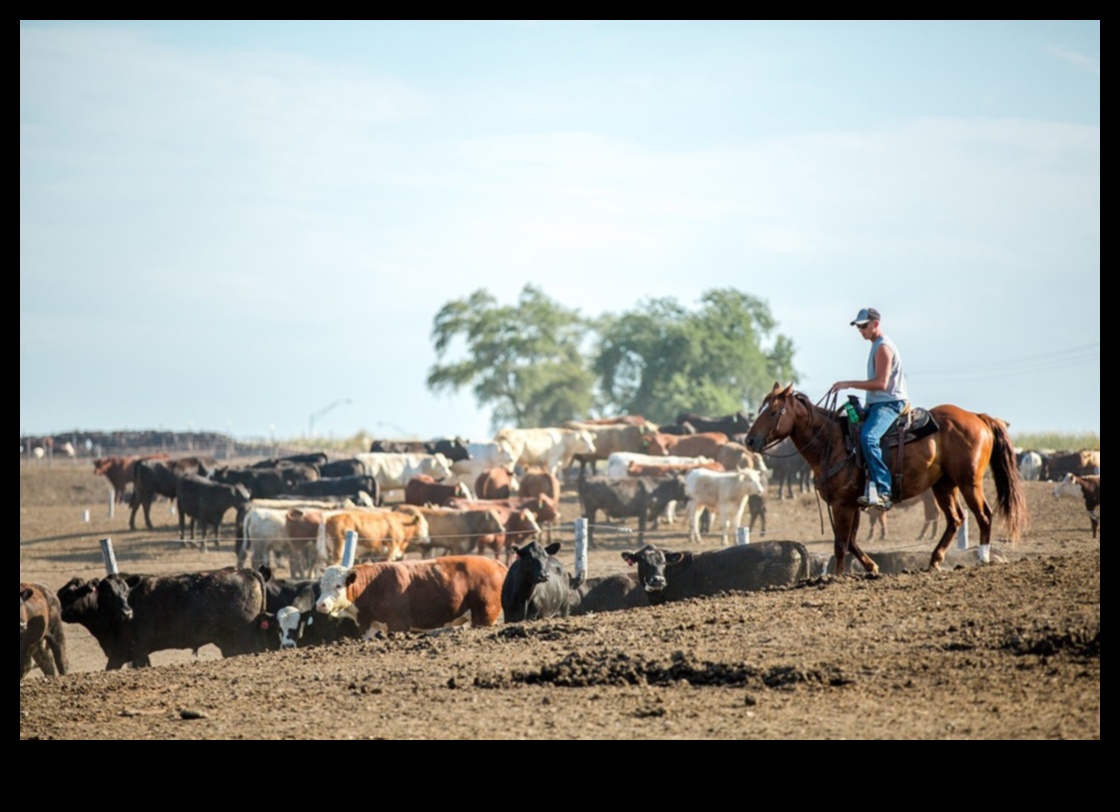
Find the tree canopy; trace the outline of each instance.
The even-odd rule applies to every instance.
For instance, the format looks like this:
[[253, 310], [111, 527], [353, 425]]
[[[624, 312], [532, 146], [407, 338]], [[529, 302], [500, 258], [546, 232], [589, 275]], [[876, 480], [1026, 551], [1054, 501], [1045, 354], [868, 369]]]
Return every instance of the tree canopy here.
[[[537, 287], [527, 284], [515, 305], [502, 305], [484, 288], [443, 306], [434, 318], [432, 338], [438, 362], [430, 368], [427, 384], [431, 391], [456, 391], [469, 385], [478, 403], [492, 408], [491, 426], [553, 426], [597, 412], [602, 415], [641, 414], [655, 421], [668, 422], [684, 409], [714, 415], [728, 414], [760, 402], [775, 380], [796, 381], [792, 340], [774, 332], [776, 324], [765, 301], [731, 288], [712, 290], [701, 295], [699, 308], [691, 311], [670, 298], [644, 300], [632, 311], [589, 319], [552, 301]], [[460, 361], [444, 360], [461, 347]]]

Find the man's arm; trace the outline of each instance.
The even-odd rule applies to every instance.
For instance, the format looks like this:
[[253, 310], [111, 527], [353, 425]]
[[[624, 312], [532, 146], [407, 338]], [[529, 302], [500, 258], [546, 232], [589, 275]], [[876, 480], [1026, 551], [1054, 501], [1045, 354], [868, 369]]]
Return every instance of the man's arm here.
[[829, 395], [845, 389], [852, 389], [864, 391], [883, 391], [887, 388], [892, 359], [892, 354], [890, 349], [884, 342], [876, 352], [875, 358], [876, 374], [874, 378], [866, 380], [857, 380], [839, 381], [833, 384], [829, 391]]

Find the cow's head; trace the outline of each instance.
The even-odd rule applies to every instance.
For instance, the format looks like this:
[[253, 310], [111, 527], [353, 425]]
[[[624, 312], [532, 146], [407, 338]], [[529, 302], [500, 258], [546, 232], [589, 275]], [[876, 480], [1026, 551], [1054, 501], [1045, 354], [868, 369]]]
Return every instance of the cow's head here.
[[639, 582], [646, 592], [659, 592], [667, 586], [666, 565], [679, 562], [684, 558], [684, 553], [663, 551], [652, 545], [646, 545], [635, 553], [626, 551], [621, 554], [623, 559], [631, 566], [637, 566]]
[[452, 476], [452, 463], [446, 456], [441, 453], [432, 455], [425, 472], [438, 481], [446, 478]]
[[314, 613], [309, 613], [305, 618], [303, 613], [294, 606], [286, 606], [277, 611], [275, 618], [281, 649], [296, 648], [302, 635], [305, 627], [314, 623]]
[[594, 434], [586, 429], [580, 429], [575, 432], [575, 453], [580, 454], [594, 454], [596, 450]]
[[533, 584], [546, 583], [549, 579], [549, 559], [559, 551], [561, 544], [556, 542], [544, 547], [536, 540], [519, 548], [513, 546], [513, 550], [521, 566], [521, 577], [526, 581]]
[[320, 580], [320, 596], [315, 605], [316, 611], [333, 616], [347, 615], [352, 617], [356, 617], [356, 611], [349, 596], [349, 586], [355, 582], [357, 574], [354, 570], [340, 565], [332, 565], [325, 570]]
[[67, 622], [78, 623], [90, 614], [97, 614], [114, 621], [126, 623], [133, 619], [133, 611], [128, 601], [129, 586], [123, 578], [118, 575], [110, 575], [105, 578], [86, 581], [74, 577], [57, 592], [60, 603], [62, 619]]

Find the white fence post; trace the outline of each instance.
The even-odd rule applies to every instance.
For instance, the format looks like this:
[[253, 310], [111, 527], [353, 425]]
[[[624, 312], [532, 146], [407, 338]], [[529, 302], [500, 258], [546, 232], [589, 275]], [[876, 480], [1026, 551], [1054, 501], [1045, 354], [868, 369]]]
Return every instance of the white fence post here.
[[748, 545], [750, 542], [750, 532], [749, 527], [743, 527], [741, 526], [737, 528], [736, 535], [736, 544], [739, 546]]
[[110, 487], [108, 498], [108, 518], [114, 518], [115, 504], [115, 490]]
[[342, 560], [341, 564], [347, 568], [353, 567], [355, 556], [358, 536], [356, 531], [348, 530], [346, 533]]
[[582, 573], [587, 571], [588, 565], [588, 555], [587, 532], [588, 520], [584, 517], [579, 517], [574, 522], [575, 576], [577, 577]]
[[107, 537], [100, 540], [101, 551], [107, 574], [112, 575], [118, 573], [117, 563], [113, 549], [111, 539]]

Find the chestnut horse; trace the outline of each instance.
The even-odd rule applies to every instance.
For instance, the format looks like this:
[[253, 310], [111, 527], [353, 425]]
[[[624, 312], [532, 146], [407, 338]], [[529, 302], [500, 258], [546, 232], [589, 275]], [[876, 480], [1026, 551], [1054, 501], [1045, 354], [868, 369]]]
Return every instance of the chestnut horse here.
[[[979, 525], [981, 546], [990, 544], [993, 511], [984, 497], [983, 481], [990, 464], [996, 489], [998, 513], [1004, 518], [1010, 541], [1016, 540], [1027, 524], [1027, 510], [1012, 445], [1004, 421], [946, 404], [928, 410], [941, 428], [938, 432], [905, 445], [903, 460], [902, 499], [912, 498], [931, 488], [947, 525], [931, 556], [930, 570], [939, 570], [951, 540], [965, 519], [957, 494], [962, 497]], [[789, 436], [812, 469], [817, 490], [829, 508], [833, 529], [837, 574], [843, 574], [845, 555], [850, 551], [871, 574], [879, 569], [856, 543], [861, 513], [856, 499], [864, 492], [865, 473], [845, 447], [842, 417], [810, 402], [806, 395], [775, 383], [746, 436], [746, 447], [757, 452]], [[893, 474], [894, 459], [885, 459]]]

